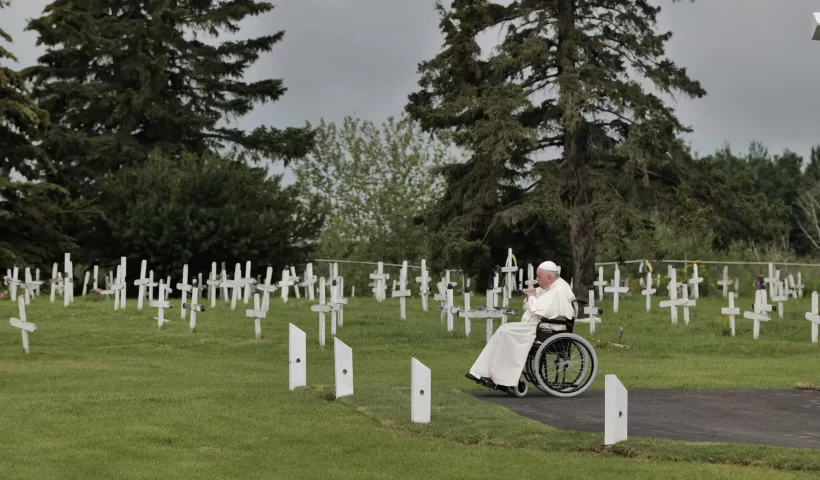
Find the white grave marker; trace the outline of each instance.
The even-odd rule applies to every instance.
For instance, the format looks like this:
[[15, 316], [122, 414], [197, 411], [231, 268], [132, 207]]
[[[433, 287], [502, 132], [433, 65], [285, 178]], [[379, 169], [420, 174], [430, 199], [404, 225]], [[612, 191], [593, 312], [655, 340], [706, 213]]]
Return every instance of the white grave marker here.
[[755, 297], [754, 312], [744, 312], [743, 317], [754, 321], [753, 334], [753, 339], [756, 340], [759, 338], [760, 326], [760, 321], [770, 321], [770, 316], [766, 313], [774, 310], [774, 306], [767, 303], [767, 297], [766, 290], [757, 290]]
[[351, 395], [353, 394], [353, 366], [352, 349], [338, 338], [334, 338], [334, 356], [335, 376], [336, 398]]
[[196, 329], [196, 312], [205, 312], [205, 306], [197, 303], [198, 299], [198, 294], [199, 290], [197, 287], [193, 287], [191, 291], [192, 293], [191, 303], [182, 303], [182, 308], [186, 310], [191, 312], [189, 326], [192, 333], [195, 333]]
[[703, 278], [698, 275], [698, 265], [694, 262], [693, 267], [692, 276], [688, 283], [692, 285], [692, 291], [693, 295], [692, 296], [693, 300], [697, 300], [699, 297], [699, 285], [703, 282]]
[[377, 272], [369, 274], [369, 278], [374, 281], [372, 290], [377, 301], [381, 302], [385, 299], [386, 293], [386, 280], [389, 279], [389, 274], [385, 274], [383, 271], [383, 262], [377, 262]]
[[17, 298], [18, 306], [19, 319], [14, 317], [10, 318], [10, 325], [21, 330], [23, 349], [26, 354], [30, 353], [28, 333], [32, 333], [37, 331], [37, 326], [34, 324], [27, 321], [25, 309], [25, 301], [22, 296]]
[[314, 290], [314, 286], [317, 281], [317, 277], [313, 274], [312, 263], [309, 263], [306, 265], [304, 279], [299, 285], [305, 288], [307, 298], [311, 301], [313, 301], [315, 297]]
[[294, 283], [294, 292], [295, 296], [297, 299], [301, 298], [299, 286], [299, 278], [296, 274], [296, 270], [294, 266], [290, 266], [290, 277], [289, 277]]
[[403, 261], [398, 284], [398, 290], [393, 290], [391, 294], [392, 298], [400, 298], [400, 317], [402, 320], [406, 320], [406, 297], [410, 296], [411, 292], [407, 287], [407, 279], [408, 263], [407, 261]]
[[610, 446], [627, 439], [628, 407], [628, 391], [616, 376], [617, 375], [609, 374], [605, 376], [605, 425], [604, 442], [606, 446]]
[[602, 309], [595, 306], [595, 294], [594, 290], [589, 290], [589, 304], [583, 308], [582, 313], [586, 315], [586, 317], [581, 317], [576, 319], [576, 323], [588, 323], [590, 326], [590, 335], [594, 335], [596, 331], [596, 324], [601, 322], [601, 319], [596, 316], [603, 313]]
[[728, 308], [721, 308], [721, 314], [729, 316], [729, 324], [730, 328], [731, 336], [735, 336], [735, 316], [740, 314], [740, 308], [735, 307], [734, 300], [735, 297], [734, 292], [728, 292], [729, 305]]
[[431, 370], [415, 358], [411, 358], [411, 421], [414, 423], [429, 423], [431, 415]]
[[168, 322], [165, 318], [164, 310], [167, 309], [173, 308], [173, 304], [165, 299], [167, 290], [162, 280], [160, 280], [159, 283], [158, 296], [158, 300], [149, 303], [150, 307], [158, 309], [158, 316], [153, 318], [158, 321], [158, 329], [163, 329], [164, 324]]
[[311, 311], [319, 313], [319, 344], [322, 351], [325, 347], [325, 343], [326, 321], [325, 314], [331, 311], [333, 307], [325, 303], [326, 295], [325, 281], [324, 277], [319, 277], [319, 304], [311, 306]]
[[718, 285], [722, 287], [722, 295], [725, 299], [727, 297], [728, 293], [729, 286], [732, 284], [732, 280], [729, 279], [728, 274], [728, 265], [723, 267], [722, 279], [717, 282]]
[[[651, 297], [657, 290], [652, 287], [652, 275], [649, 271], [646, 274], [646, 288], [641, 292], [646, 298], [646, 311], [650, 313], [651, 307]], [[592, 305], [593, 300], [590, 300], [590, 305]]]
[[291, 323], [289, 325], [289, 390], [293, 390], [298, 387], [306, 386], [306, 333]]
[[257, 285], [257, 290], [263, 292], [262, 303], [262, 308], [266, 313], [269, 309], [269, 305], [270, 295], [276, 291], [277, 287], [276, 285], [271, 283], [273, 270], [269, 265], [266, 270], [265, 283]]
[[86, 271], [84, 275], [84, 278], [82, 292], [82, 296], [86, 296], [87, 292], [87, 289], [90, 276], [90, 271]]
[[668, 268], [668, 275], [670, 279], [668, 286], [670, 300], [660, 302], [658, 307], [664, 308], [669, 307], [671, 315], [671, 324], [677, 324], [677, 307], [681, 304], [681, 300], [678, 300], [677, 295], [677, 289], [678, 285], [676, 279], [676, 270], [670, 265]]
[[430, 278], [427, 271], [426, 266], [426, 260], [422, 258], [421, 263], [421, 275], [414, 280], [419, 284], [419, 292], [422, 302], [422, 310], [427, 313], [428, 309], [428, 304], [429, 286]]
[[598, 272], [598, 280], [593, 282], [594, 286], [598, 287], [599, 300], [603, 300], [604, 287], [607, 286], [607, 282], [604, 279], [603, 267], [599, 267]]
[[140, 270], [140, 278], [134, 282], [135, 286], [138, 286], [138, 301], [137, 305], [138, 311], [142, 310], [145, 293], [145, 288], [153, 279], [146, 277], [147, 264], [147, 260], [142, 260]]
[[[120, 261], [121, 271], [120, 273], [119, 284], [123, 286], [120, 290], [120, 309], [124, 311], [126, 307], [127, 290], [126, 275], [126, 257], [122, 256]], [[73, 282], [71, 296], [73, 302]]]
[[812, 292], [812, 311], [805, 314], [805, 319], [811, 322], [811, 340], [813, 344], [818, 344], [818, 325], [820, 325], [820, 313], [818, 310], [818, 292]]
[[246, 317], [253, 318], [255, 319], [255, 336], [256, 340], [261, 340], [261, 319], [265, 317], [266, 312], [261, 309], [259, 294], [254, 294], [254, 309], [246, 309]]
[[208, 288], [208, 297], [211, 304], [211, 308], [215, 308], [216, 304], [217, 289], [221, 282], [217, 276], [217, 266], [216, 262], [212, 262], [211, 271], [210, 275], [206, 281]]
[[281, 280], [278, 284], [281, 291], [281, 297], [283, 302], [287, 303], [289, 291], [289, 287], [296, 284], [294, 280], [290, 278], [290, 271], [286, 268], [282, 270], [282, 274]]
[[604, 288], [604, 292], [609, 293], [613, 293], [613, 312], [618, 314], [619, 308], [619, 294], [624, 294], [629, 292], [629, 287], [620, 287], [620, 270], [616, 267], [614, 274], [613, 286], [608, 287]]
[[[188, 266], [186, 263], [183, 267], [182, 282], [176, 284], [176, 288], [182, 292], [182, 296], [181, 300], [182, 304], [185, 304], [187, 300], [187, 294], [192, 291], [193, 286], [190, 284], [188, 284]], [[187, 310], [181, 306], [181, 319], [186, 319]]]

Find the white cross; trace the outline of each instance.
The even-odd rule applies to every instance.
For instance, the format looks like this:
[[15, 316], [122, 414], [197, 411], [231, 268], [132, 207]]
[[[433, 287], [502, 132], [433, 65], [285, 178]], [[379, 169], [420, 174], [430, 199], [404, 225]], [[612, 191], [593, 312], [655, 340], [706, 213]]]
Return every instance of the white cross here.
[[264, 284], [257, 285], [257, 290], [263, 292], [262, 301], [262, 308], [266, 313], [269, 309], [269, 305], [270, 295], [276, 291], [278, 287], [274, 284], [271, 284], [273, 269], [269, 266], [266, 270], [266, 275]]
[[145, 288], [152, 280], [146, 276], [147, 264], [147, 260], [142, 260], [140, 270], [140, 278], [134, 281], [134, 285], [139, 287], [138, 290], [138, 302], [137, 306], [139, 311], [141, 311], [143, 306], [143, 302], [145, 295]]
[[693, 307], [696, 306], [696, 300], [692, 299], [689, 299], [688, 292], [688, 287], [685, 283], [682, 287], [682, 301], [679, 305], [683, 307], [684, 319], [685, 324], [688, 325], [690, 320], [689, 311], [689, 307]]
[[729, 304], [728, 308], [721, 308], [721, 314], [729, 316], [729, 324], [730, 328], [731, 336], [735, 336], [735, 316], [740, 314], [740, 309], [734, 306], [734, 300], [735, 296], [733, 292], [728, 292], [728, 296]]
[[40, 294], [40, 288], [43, 283], [45, 283], [40, 280], [40, 269], [36, 267], [35, 274], [35, 280], [38, 284], [36, 288], [35, 296], [39, 296]]
[[794, 279], [793, 275], [790, 273], [787, 278], [789, 287], [789, 292], [795, 300], [796, 299], [798, 298], [798, 292], [795, 285], [796, 285]]
[[217, 277], [217, 266], [216, 262], [212, 262], [211, 271], [206, 283], [208, 287], [208, 297], [211, 304], [211, 308], [215, 308], [215, 305], [217, 293], [217, 289], [221, 282]]
[[245, 275], [244, 279], [244, 290], [243, 303], [246, 304], [250, 301], [250, 297], [252, 288], [255, 281], [251, 273], [251, 261], [246, 261]]
[[488, 295], [491, 296], [493, 309], [495, 309], [499, 306], [498, 299], [498, 294], [503, 290], [499, 286], [499, 274], [495, 272], [493, 280], [493, 288], [488, 291]]
[[[471, 306], [470, 284], [470, 280], [471, 279], [467, 278], [463, 280], [464, 289], [463, 287], [463, 294], [464, 310], [470, 310]], [[465, 317], [465, 337], [470, 339], [471, 333], [471, 322], [470, 317]]]
[[501, 318], [508, 312], [504, 312], [490, 308], [490, 300], [488, 296], [487, 303], [487, 309], [479, 310], [458, 310], [458, 316], [465, 319], [466, 322], [473, 318], [485, 318], [487, 322], [486, 329], [486, 341], [488, 344], [494, 332], [493, 319], [496, 318]]
[[629, 288], [620, 286], [620, 270], [616, 267], [614, 274], [613, 286], [604, 288], [604, 292], [614, 294], [613, 299], [613, 312], [618, 314], [619, 300], [619, 294], [624, 294], [628, 292]]
[[[589, 304], [583, 308], [582, 313], [587, 317], [580, 317], [575, 320], [578, 323], [588, 323], [590, 326], [590, 335], [594, 335], [596, 331], [596, 324], [601, 322], [600, 318], [596, 316], [601, 314], [604, 312], [600, 308], [595, 306], [595, 294], [594, 290], [589, 290]], [[646, 273], [649, 277], [651, 283], [651, 273]]]
[[676, 279], [676, 270], [670, 265], [668, 268], [668, 275], [670, 279], [668, 287], [670, 298], [669, 300], [660, 302], [658, 307], [664, 308], [669, 307], [671, 316], [671, 324], [677, 324], [677, 308], [680, 302], [677, 297], [677, 289], [678, 285]]
[[84, 278], [82, 292], [82, 296], [86, 296], [87, 292], [87, 288], [90, 276], [90, 271], [86, 271], [84, 275]]
[[149, 306], [151, 301], [153, 301], [154, 297], [154, 287], [158, 287], [158, 283], [154, 281], [154, 271], [150, 269], [149, 274], [149, 281], [147, 285], [148, 289], [148, 294]]
[[94, 265], [93, 272], [93, 290], [96, 290], [98, 287], [98, 274], [99, 272], [98, 265]]
[[528, 288], [534, 288], [538, 283], [538, 282], [534, 277], [534, 268], [532, 264], [528, 264], [527, 273], [528, 280], [524, 283], [526, 284]]
[[604, 287], [608, 284], [604, 279], [603, 267], [599, 267], [598, 272], [598, 280], [593, 282], [594, 286], [598, 287], [599, 300], [603, 300]]
[[723, 272], [722, 279], [717, 282], [718, 286], [722, 286], [722, 295], [725, 299], [727, 296], [729, 287], [732, 283], [728, 276], [728, 266], [723, 266]]
[[754, 312], [744, 312], [743, 317], [754, 321], [753, 336], [754, 340], [759, 339], [760, 325], [760, 321], [769, 321], [770, 318], [767, 312], [770, 312], [774, 310], [774, 306], [767, 303], [767, 295], [766, 290], [757, 290], [755, 297]]
[[778, 317], [783, 320], [783, 302], [788, 301], [788, 297], [784, 291], [784, 286], [783, 282], [777, 281], [774, 289], [775, 295], [770, 299], [777, 304]]
[[400, 298], [400, 317], [402, 320], [406, 320], [406, 298], [412, 294], [407, 287], [408, 261], [403, 261], [398, 284], [398, 289], [391, 291], [391, 298]]
[[243, 288], [245, 281], [242, 277], [241, 267], [238, 262], [235, 267], [235, 271], [233, 279], [229, 282], [224, 282], [229, 284], [232, 288], [231, 303], [231, 310], [234, 311], [239, 297], [239, 293]]
[[512, 293], [516, 290], [515, 279], [514, 275], [518, 270], [517, 264], [513, 266], [514, 258], [511, 248], [508, 248], [508, 255], [506, 261], [505, 266], [501, 268], [502, 273], [506, 274], [505, 287], [505, 294], [507, 298], [511, 297]]
[[12, 272], [11, 278], [6, 281], [9, 286], [10, 294], [10, 298], [13, 302], [17, 300], [17, 290], [19, 283], [20, 283], [18, 279], [19, 273], [19, 268], [16, 266], [14, 266]]
[[261, 309], [259, 294], [254, 294], [254, 309], [246, 309], [246, 317], [253, 318], [255, 319], [255, 336], [256, 340], [261, 340], [261, 319], [266, 317], [266, 312]]
[[203, 305], [197, 304], [198, 298], [198, 293], [199, 289], [195, 287], [191, 291], [192, 294], [191, 303], [182, 303], [182, 308], [186, 310], [191, 311], [190, 320], [189, 326], [192, 333], [196, 331], [196, 312], [205, 312], [205, 306]]
[[[122, 256], [120, 262], [121, 270], [120, 275], [119, 282], [122, 286], [120, 293], [120, 309], [124, 311], [126, 307], [126, 292], [127, 288], [126, 277], [126, 257]], [[73, 302], [73, 284], [72, 289], [71, 296]]]
[[421, 276], [415, 278], [415, 280], [419, 285], [419, 292], [422, 302], [422, 310], [427, 313], [428, 307], [429, 283], [430, 281], [426, 267], [426, 260], [422, 258], [421, 263]]
[[[188, 284], [188, 266], [186, 263], [183, 267], [182, 282], [176, 284], [176, 288], [182, 292], [182, 296], [181, 301], [182, 304], [186, 303], [187, 299], [187, 294], [192, 291], [193, 286], [190, 284]], [[181, 319], [185, 319], [187, 314], [187, 310], [181, 306]]]
[[803, 296], [803, 290], [804, 286], [802, 282], [802, 273], [798, 271], [797, 276], [797, 282], [795, 285], [795, 290], [796, 288], [798, 294], [798, 298], [802, 298]]
[[296, 282], [290, 278], [289, 270], [286, 268], [282, 270], [282, 274], [281, 281], [277, 284], [281, 290], [281, 298], [286, 304], [288, 300], [289, 286], [294, 285]]
[[11, 317], [9, 322], [11, 326], [21, 329], [23, 348], [25, 353], [29, 354], [29, 342], [28, 333], [37, 331], [37, 326], [34, 324], [27, 321], [25, 309], [25, 301], [23, 297], [18, 297], [18, 305], [19, 319], [17, 318]]
[[27, 267], [25, 270], [25, 282], [20, 284], [23, 289], [23, 295], [26, 305], [30, 304], [31, 298], [33, 298], [35, 292], [38, 287], [39, 282], [34, 282], [31, 277], [30, 268]]
[[333, 310], [334, 306], [326, 304], [326, 291], [325, 278], [320, 276], [319, 281], [319, 304], [311, 306], [311, 311], [319, 313], [319, 341], [320, 349], [325, 349], [325, 337], [326, 327], [325, 314]]
[[[444, 278], [442, 278], [442, 281], [436, 284], [437, 290], [438, 293], [433, 295], [433, 300], [439, 302], [439, 309], [441, 322], [444, 323], [446, 316], [445, 312], [446, 310], [446, 282]], [[489, 298], [489, 290], [488, 292], [488, 300]]]
[[378, 262], [377, 267], [377, 272], [369, 274], [369, 278], [374, 281], [371, 285], [374, 286], [372, 290], [377, 301], [381, 302], [385, 299], [386, 291], [386, 280], [389, 279], [389, 274], [385, 274], [383, 271], [383, 262]]
[[775, 273], [774, 265], [770, 262], [768, 265], [768, 277], [764, 278], [768, 285], [769, 296], [774, 296], [774, 292], [773, 288], [774, 286], [774, 281], [776, 280]]
[[290, 266], [290, 277], [289, 277], [294, 283], [294, 292], [297, 299], [301, 298], [300, 294], [299, 285], [299, 278], [296, 274], [296, 270], [294, 266]]
[[820, 325], [820, 313], [818, 310], [818, 292], [812, 292], [812, 311], [805, 314], [805, 319], [811, 322], [811, 340], [813, 344], [818, 344], [818, 325]]
[[698, 275], [698, 264], [693, 264], [692, 276], [688, 283], [692, 285], [693, 289], [693, 299], [699, 299], [699, 284], [703, 282], [703, 278]]
[[[651, 305], [651, 296], [656, 293], [656, 289], [652, 288], [652, 275], [649, 271], [646, 274], [646, 287], [641, 293], [646, 296], [646, 311], [650, 313]], [[590, 299], [590, 305], [594, 305], [594, 298]], [[594, 291], [590, 291], [594, 296]]]
[[164, 310], [167, 309], [173, 308], [173, 304], [166, 300], [165, 292], [167, 292], [166, 285], [160, 279], [158, 293], [158, 301], [151, 301], [149, 304], [150, 307], [158, 309], [158, 316], [153, 318], [158, 321], [158, 329], [163, 329], [164, 324], [169, 321], [165, 319]]
[[313, 273], [312, 264], [308, 263], [305, 269], [304, 280], [298, 286], [304, 287], [306, 291], [306, 295], [310, 301], [313, 301], [315, 296], [314, 291], [314, 286], [317, 282], [317, 278]]

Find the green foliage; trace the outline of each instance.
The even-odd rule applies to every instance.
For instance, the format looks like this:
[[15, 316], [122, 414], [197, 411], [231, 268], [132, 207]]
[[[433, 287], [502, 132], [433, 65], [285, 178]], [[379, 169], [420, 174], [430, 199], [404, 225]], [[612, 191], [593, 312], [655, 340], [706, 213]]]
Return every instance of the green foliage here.
[[[43, 181], [45, 174], [50, 171], [51, 163], [37, 142], [48, 123], [48, 114], [36, 105], [30, 97], [22, 74], [6, 65], [7, 61], [16, 61], [15, 56], [2, 44], [13, 39], [0, 28], [0, 265], [9, 266], [15, 264], [19, 265], [42, 266], [56, 259], [66, 251], [75, 251], [76, 245], [73, 238], [65, 233], [69, 225], [80, 224], [90, 212], [84, 205], [71, 201], [65, 190], [53, 184]], [[0, 0], [0, 9], [9, 4], [5, 0]]]
[[249, 133], [223, 123], [249, 113], [256, 104], [275, 101], [286, 91], [281, 80], [267, 79], [249, 83], [242, 80], [247, 70], [283, 37], [283, 31], [245, 40], [205, 41], [205, 37], [218, 37], [225, 33], [238, 33], [241, 20], [271, 11], [274, 7], [266, 2], [252, 0], [223, 2], [212, 0], [198, 1], [126, 0], [115, 5], [103, 0], [54, 0], [46, 7], [42, 16], [31, 21], [27, 27], [38, 34], [38, 44], [46, 47], [46, 52], [28, 72], [38, 103], [49, 111], [55, 124], [45, 139], [44, 147], [57, 163], [59, 182], [79, 193], [93, 195], [95, 180], [118, 169], [139, 165], [154, 148], [177, 154], [186, 151], [202, 154], [210, 151], [237, 148], [255, 156], [286, 161], [303, 155], [310, 144], [310, 132], [306, 129], [279, 130], [262, 126]]
[[318, 201], [300, 198], [295, 187], [282, 187], [279, 175], [270, 177], [264, 168], [253, 167], [233, 158], [211, 155], [199, 157], [189, 153], [177, 160], [154, 153], [144, 166], [120, 173], [111, 181], [104, 197], [110, 216], [111, 229], [109, 233], [120, 254], [136, 260], [146, 259], [160, 277], [178, 275], [185, 263], [194, 272], [210, 272], [212, 261], [224, 261], [230, 266], [250, 260], [258, 267], [271, 265], [278, 272], [287, 265], [300, 264], [310, 257], [324, 217], [317, 212]]
[[[447, 142], [425, 135], [416, 123], [408, 120], [389, 119], [381, 125], [347, 116], [340, 125], [321, 121], [316, 129], [316, 144], [310, 154], [292, 166], [298, 184], [307, 195], [316, 195], [322, 199], [322, 210], [328, 214], [328, 220], [322, 231], [317, 257], [322, 258], [349, 260], [380, 261], [398, 263], [407, 260], [416, 262], [429, 256], [431, 231], [420, 220], [432, 204], [439, 199], [442, 191], [441, 179], [435, 175], [438, 167], [456, 162], [457, 158]], [[360, 290], [367, 283], [365, 276], [358, 281]], [[346, 278], [347, 286], [354, 279]]]
[[[449, 170], [448, 191], [434, 225], [451, 233], [440, 243], [450, 259], [467, 259], [480, 255], [488, 232], [497, 224], [506, 224], [523, 236], [537, 225], [549, 225], [551, 231], [570, 235], [576, 290], [584, 293], [593, 279], [598, 235], [647, 236], [645, 213], [664, 201], [671, 211], [676, 207], [676, 193], [669, 193], [687, 181], [688, 157], [677, 137], [688, 130], [656, 93], [699, 97], [705, 94], [701, 86], [664, 55], [664, 45], [672, 35], [654, 31], [660, 9], [645, 1], [585, 2], [554, 0], [499, 2], [485, 1], [454, 1], [450, 10], [439, 4], [445, 43], [442, 53], [420, 65], [420, 90], [411, 95], [407, 110], [426, 130], [451, 132], [458, 145], [474, 153], [469, 162]], [[500, 46], [483, 56], [475, 37], [493, 28], [502, 28]], [[559, 159], [544, 158], [544, 152], [559, 148]], [[663, 191], [650, 182], [664, 185]]]

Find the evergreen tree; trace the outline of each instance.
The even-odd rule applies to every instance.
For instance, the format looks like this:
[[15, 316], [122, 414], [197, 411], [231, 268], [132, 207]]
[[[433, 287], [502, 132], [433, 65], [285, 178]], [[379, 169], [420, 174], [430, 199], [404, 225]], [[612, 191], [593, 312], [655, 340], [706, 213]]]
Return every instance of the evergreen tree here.
[[[70, 202], [66, 191], [42, 180], [52, 166], [43, 151], [35, 143], [48, 123], [48, 114], [38, 107], [28, 95], [23, 75], [10, 67], [8, 63], [17, 60], [3, 44], [12, 42], [12, 38], [0, 28], [0, 266], [42, 266], [59, 258], [62, 253], [76, 249], [74, 239], [64, 233], [68, 226], [77, 224], [89, 211], [76, 203]], [[6, 0], [0, 0], [0, 9], [9, 4]]]
[[234, 147], [258, 158], [287, 161], [304, 155], [310, 146], [311, 132], [303, 128], [276, 129], [262, 126], [250, 132], [222, 123], [248, 114], [257, 103], [276, 101], [285, 91], [282, 80], [266, 79], [250, 83], [242, 79], [251, 65], [283, 38], [283, 31], [245, 40], [219, 41], [220, 34], [238, 32], [241, 20], [270, 12], [274, 6], [262, 0], [53, 0], [40, 16], [27, 26], [39, 35], [38, 45], [45, 45], [46, 52], [28, 74], [34, 85], [33, 93], [39, 104], [51, 114], [53, 127], [44, 139], [44, 148], [56, 164], [55, 182], [70, 189], [75, 194], [95, 199], [101, 188], [100, 181], [113, 171], [139, 165], [152, 150], [160, 149], [173, 156], [185, 151], [200, 154]]
[[[522, 235], [529, 226], [521, 223], [560, 225], [569, 234], [576, 294], [584, 298], [593, 278], [598, 235], [616, 235], [648, 238], [645, 208], [655, 208], [656, 202], [669, 201], [664, 217], [674, 220], [680, 203], [681, 183], [692, 177], [683, 173], [690, 160], [678, 137], [687, 130], [659, 95], [704, 96], [703, 88], [663, 54], [671, 34], [654, 31], [659, 8], [644, 0], [515, 0], [506, 5], [487, 0], [454, 0], [449, 10], [439, 4], [445, 43], [442, 53], [420, 65], [420, 90], [411, 95], [407, 111], [429, 131], [450, 131], [458, 144], [474, 154], [468, 163], [447, 168], [448, 193], [436, 220], [450, 231], [443, 242], [462, 252], [462, 259], [478, 253], [483, 238], [496, 224], [519, 225]], [[501, 29], [500, 46], [483, 56], [476, 36], [495, 28]], [[558, 150], [558, 157], [550, 160], [546, 154]]]

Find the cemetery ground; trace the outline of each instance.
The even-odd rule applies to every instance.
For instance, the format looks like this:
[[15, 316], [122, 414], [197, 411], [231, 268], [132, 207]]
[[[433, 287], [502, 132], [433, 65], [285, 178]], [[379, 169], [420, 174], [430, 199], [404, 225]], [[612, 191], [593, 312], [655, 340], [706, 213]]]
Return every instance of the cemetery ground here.
[[[171, 322], [158, 331], [154, 308], [137, 312], [135, 300], [129, 299], [126, 311], [113, 312], [112, 302], [79, 298], [69, 309], [40, 295], [27, 307], [28, 319], [39, 327], [30, 337], [31, 354], [23, 355], [19, 330], [7, 324], [18, 308], [10, 301], [0, 301], [0, 316], [6, 325], [0, 334], [0, 478], [43, 478], [525, 478], [537, 471], [543, 476], [658, 478], [816, 478], [820, 469], [818, 450], [735, 444], [698, 443], [633, 437], [610, 448], [603, 447], [603, 431], [595, 434], [554, 429], [467, 394], [482, 388], [463, 377], [485, 343], [484, 320], [473, 319], [471, 340], [464, 338], [464, 319], [455, 319], [456, 335], [450, 336], [440, 321], [437, 302], [430, 301], [430, 312], [422, 312], [418, 297], [408, 301], [407, 321], [400, 320], [398, 301], [351, 298], [337, 336], [353, 348], [354, 395], [334, 399], [333, 347], [328, 314], [327, 350], [318, 350], [318, 317], [306, 299], [290, 299], [286, 304], [272, 296], [260, 342], [254, 339], [253, 320], [244, 316], [246, 306], [240, 301], [235, 312], [220, 298], [216, 308], [197, 315], [197, 333], [191, 334], [177, 307], [165, 312]], [[759, 341], [752, 340], [752, 321], [737, 317], [737, 336], [732, 338], [718, 312], [727, 301], [715, 297], [699, 299], [689, 324], [670, 324], [669, 310], [656, 307], [647, 315], [643, 296], [622, 299], [619, 315], [611, 313], [611, 301], [599, 302], [606, 312], [592, 340], [601, 364], [593, 389], [603, 389], [604, 374], [615, 373], [628, 389], [793, 388], [798, 384], [820, 385], [820, 348], [810, 343], [810, 323], [802, 318], [811, 305], [810, 296], [787, 304], [785, 318], [763, 323]], [[410, 365], [413, 356], [432, 369], [432, 423], [410, 423]], [[288, 322], [308, 333], [307, 387], [288, 391]], [[737, 301], [742, 310], [752, 309], [748, 294]], [[588, 325], [578, 325], [575, 332], [589, 339]], [[571, 411], [572, 398], [560, 403]]]

